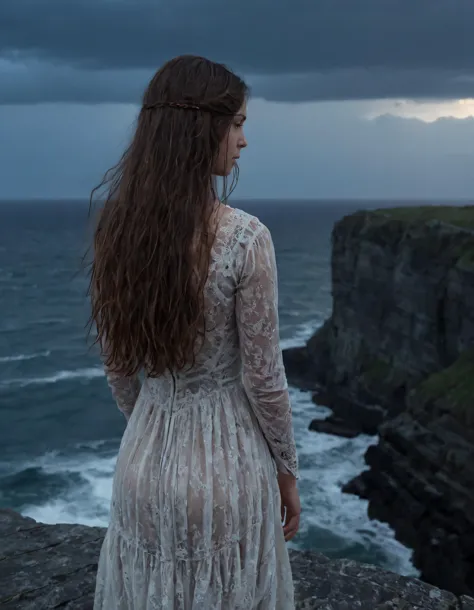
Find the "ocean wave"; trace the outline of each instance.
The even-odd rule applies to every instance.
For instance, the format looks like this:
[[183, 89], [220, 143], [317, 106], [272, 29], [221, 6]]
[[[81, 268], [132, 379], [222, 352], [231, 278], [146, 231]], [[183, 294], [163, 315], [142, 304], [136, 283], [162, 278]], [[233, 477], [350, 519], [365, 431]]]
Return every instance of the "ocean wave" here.
[[4, 387], [24, 387], [32, 385], [43, 385], [54, 384], [63, 381], [67, 381], [77, 379], [92, 379], [104, 376], [104, 372], [102, 367], [94, 367], [92, 368], [87, 368], [70, 371], [60, 371], [49, 376], [30, 378], [19, 378], [11, 379], [0, 383], [0, 385]]
[[7, 362], [13, 362], [29, 360], [42, 357], [46, 357], [50, 356], [51, 352], [49, 351], [40, 352], [31, 354], [21, 354], [10, 356], [0, 357], [0, 362], [6, 363]]
[[[107, 526], [108, 522], [110, 501], [112, 493], [113, 476], [119, 440], [114, 448], [110, 447], [106, 450], [102, 445], [112, 443], [104, 441], [97, 441], [95, 449], [79, 450], [75, 456], [58, 451], [51, 451], [33, 460], [28, 460], [14, 466], [3, 476], [16, 477], [25, 477], [27, 488], [38, 488], [38, 501], [33, 504], [29, 503], [21, 508], [22, 514], [29, 516], [40, 522], [53, 524], [58, 523], [78, 523], [94, 526]], [[49, 485], [49, 493], [44, 492]]]
[[280, 340], [280, 344], [282, 349], [287, 349], [293, 347], [298, 347], [304, 345], [306, 342], [313, 334], [322, 324], [322, 320], [313, 320], [302, 324], [298, 326], [294, 329], [290, 338]]
[[[374, 437], [361, 436], [355, 439], [347, 439], [308, 431], [308, 423], [312, 417], [325, 415], [327, 410], [313, 404], [308, 393], [290, 390], [294, 411], [295, 434], [300, 461], [300, 488], [304, 509], [299, 538], [289, 546], [302, 549], [318, 548], [332, 556], [356, 556], [367, 562], [375, 557], [378, 564], [403, 574], [417, 575], [411, 562], [411, 552], [395, 540], [393, 533], [388, 526], [368, 519], [366, 502], [341, 492], [341, 486], [364, 469], [364, 455], [369, 445], [377, 441]], [[41, 522], [50, 523], [79, 523], [90, 525], [107, 526], [112, 493], [113, 477], [120, 438], [106, 441], [98, 439], [75, 443], [63, 451], [55, 450], [18, 464], [11, 464], [10, 477], [14, 472], [19, 474], [18, 480], [26, 490], [38, 490], [37, 498], [25, 495], [26, 502], [21, 506], [21, 512]], [[30, 470], [22, 476], [24, 469]]]
[[355, 496], [342, 493], [341, 487], [366, 468], [364, 456], [369, 446], [377, 442], [377, 438], [364, 435], [351, 439], [310, 431], [307, 426], [314, 417], [321, 418], [330, 414], [329, 409], [313, 404], [309, 393], [290, 388], [290, 392], [301, 477], [299, 486], [304, 508], [300, 533], [295, 542], [290, 543], [291, 548], [308, 549], [319, 548], [332, 557], [355, 556], [369, 563], [373, 557], [384, 567], [406, 575], [417, 575], [411, 561], [411, 551], [396, 541], [393, 532], [387, 525], [367, 519], [367, 502]]

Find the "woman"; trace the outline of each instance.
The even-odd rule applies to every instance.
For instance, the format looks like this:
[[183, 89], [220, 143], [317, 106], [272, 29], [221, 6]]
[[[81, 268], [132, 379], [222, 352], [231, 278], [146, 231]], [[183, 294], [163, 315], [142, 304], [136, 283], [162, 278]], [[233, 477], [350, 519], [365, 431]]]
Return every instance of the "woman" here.
[[225, 205], [216, 198], [215, 177], [230, 175], [246, 143], [243, 129], [248, 91], [244, 82], [225, 67], [199, 57], [183, 56], [168, 62], [156, 73], [145, 94], [134, 139], [109, 180], [108, 196], [97, 225], [91, 279], [92, 321], [96, 324], [108, 381], [118, 406], [128, 421], [118, 455], [113, 487], [110, 522], [100, 556], [94, 610], [290, 610], [294, 607], [291, 571], [285, 541], [297, 534], [300, 506], [296, 484], [297, 463], [289, 399], [278, 336], [277, 283], [273, 244], [267, 228], [255, 217]]

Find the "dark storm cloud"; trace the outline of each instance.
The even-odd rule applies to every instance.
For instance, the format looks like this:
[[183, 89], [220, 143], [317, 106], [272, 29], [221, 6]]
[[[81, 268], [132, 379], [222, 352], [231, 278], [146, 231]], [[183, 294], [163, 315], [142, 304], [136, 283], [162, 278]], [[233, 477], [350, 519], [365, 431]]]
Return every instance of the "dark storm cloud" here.
[[[290, 102], [384, 98], [451, 98], [474, 97], [474, 78], [460, 77], [457, 72], [415, 71], [391, 71], [385, 70], [347, 69], [321, 73], [250, 76], [248, 80], [252, 86], [252, 95], [273, 101]], [[13, 66], [2, 72], [0, 66], [0, 105], [15, 104], [29, 104], [33, 102], [126, 103], [138, 103], [152, 71], [146, 70], [98, 70], [90, 71], [63, 66], [56, 66], [35, 62], [18, 69]]]
[[[198, 53], [229, 64], [237, 70], [253, 77], [256, 93], [275, 99], [343, 99], [392, 96], [446, 97], [472, 95], [474, 68], [474, 38], [470, 31], [474, 22], [474, 0], [242, 0], [230, 2], [212, 0], [0, 0], [0, 57], [13, 62], [0, 67], [0, 101], [24, 102], [52, 99], [95, 101], [136, 101], [147, 76], [167, 58], [180, 53]], [[25, 64], [29, 69], [21, 76], [15, 75]], [[99, 84], [101, 76], [109, 83], [109, 87]], [[70, 78], [61, 78], [61, 71], [70, 73]], [[43, 72], [43, 87], [37, 71]], [[28, 75], [35, 84], [27, 83]]]

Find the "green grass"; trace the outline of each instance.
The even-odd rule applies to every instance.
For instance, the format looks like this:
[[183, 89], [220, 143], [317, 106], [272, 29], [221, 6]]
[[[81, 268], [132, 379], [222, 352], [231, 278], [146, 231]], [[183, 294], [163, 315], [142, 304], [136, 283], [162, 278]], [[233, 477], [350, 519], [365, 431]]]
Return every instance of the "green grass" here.
[[433, 403], [437, 406], [450, 410], [460, 422], [469, 426], [474, 426], [474, 348], [464, 351], [456, 362], [446, 369], [432, 375], [418, 386], [416, 394], [424, 404]]
[[340, 229], [345, 239], [368, 240], [383, 247], [396, 248], [409, 231], [410, 237], [413, 241], [413, 249], [418, 252], [421, 261], [431, 257], [434, 261], [439, 258], [451, 265], [470, 271], [474, 268], [474, 235], [469, 233], [457, 234], [456, 232], [432, 231], [425, 224], [431, 220], [439, 220], [452, 226], [474, 230], [474, 205], [464, 206], [412, 206], [364, 211], [344, 217], [335, 226], [335, 235]]
[[432, 220], [437, 220], [463, 228], [474, 229], [474, 205], [458, 206], [444, 206], [435, 205], [431, 206], [411, 206], [395, 208], [382, 209], [374, 210], [377, 215], [385, 215], [397, 220], [410, 223], [423, 223]]

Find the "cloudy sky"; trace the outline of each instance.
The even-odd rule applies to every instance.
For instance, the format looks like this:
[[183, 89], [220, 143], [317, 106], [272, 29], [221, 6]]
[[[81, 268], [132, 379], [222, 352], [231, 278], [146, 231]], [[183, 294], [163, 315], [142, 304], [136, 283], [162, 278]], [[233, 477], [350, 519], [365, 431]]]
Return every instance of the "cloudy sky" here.
[[184, 53], [200, 54], [223, 62], [245, 77], [252, 87], [247, 130], [248, 147], [241, 161], [241, 177], [236, 196], [242, 198], [474, 198], [474, 10], [474, 0], [187, 0], [0, 0], [0, 198], [86, 197], [108, 167], [116, 162], [131, 133], [142, 91], [155, 70], [170, 57]]

